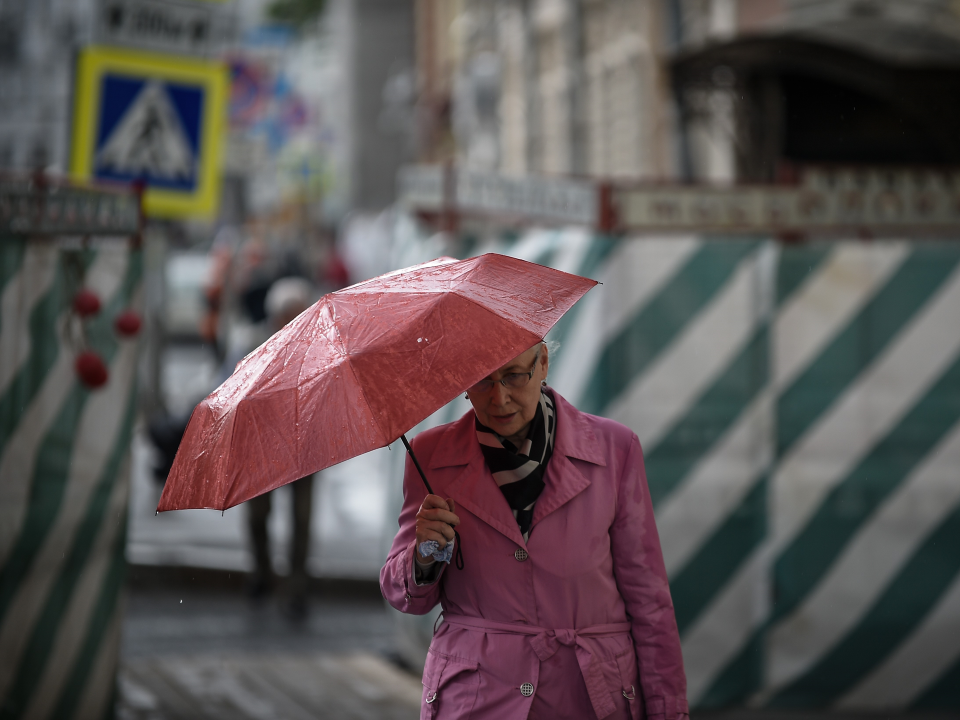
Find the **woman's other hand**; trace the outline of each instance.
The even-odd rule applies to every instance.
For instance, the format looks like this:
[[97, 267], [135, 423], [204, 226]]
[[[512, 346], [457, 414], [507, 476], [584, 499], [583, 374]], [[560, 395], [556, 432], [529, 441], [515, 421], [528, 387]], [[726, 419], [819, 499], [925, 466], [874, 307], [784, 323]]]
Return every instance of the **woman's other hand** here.
[[[460, 522], [459, 517], [454, 513], [455, 505], [452, 499], [445, 500], [438, 496], [430, 494], [426, 496], [417, 514], [416, 527], [416, 545], [418, 549], [422, 542], [430, 540], [437, 541], [441, 549], [454, 539], [454, 529]], [[422, 557], [417, 549], [417, 558], [422, 562], [429, 562], [428, 558]]]

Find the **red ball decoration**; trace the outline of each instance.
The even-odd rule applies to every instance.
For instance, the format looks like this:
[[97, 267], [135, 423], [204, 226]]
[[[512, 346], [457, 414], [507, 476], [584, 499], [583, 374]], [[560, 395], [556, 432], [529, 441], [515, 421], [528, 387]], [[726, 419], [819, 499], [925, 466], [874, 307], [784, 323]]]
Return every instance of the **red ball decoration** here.
[[117, 315], [114, 321], [114, 328], [119, 335], [126, 337], [130, 337], [136, 335], [140, 330], [142, 324], [140, 316], [134, 310], [127, 310]]
[[82, 317], [87, 317], [97, 314], [101, 308], [101, 303], [99, 297], [94, 293], [87, 289], [81, 289], [75, 296], [73, 300], [73, 307], [76, 313]]
[[82, 383], [89, 388], [93, 389], [101, 387], [107, 382], [108, 376], [107, 368], [103, 360], [97, 353], [90, 351], [84, 351], [76, 358], [75, 369]]

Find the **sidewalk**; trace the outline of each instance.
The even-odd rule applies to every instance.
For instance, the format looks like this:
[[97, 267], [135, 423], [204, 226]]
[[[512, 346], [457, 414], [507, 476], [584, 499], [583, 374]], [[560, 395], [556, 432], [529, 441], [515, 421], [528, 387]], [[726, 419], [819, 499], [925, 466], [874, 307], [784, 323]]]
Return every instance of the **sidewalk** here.
[[282, 613], [282, 591], [262, 601], [253, 601], [244, 594], [243, 578], [235, 573], [136, 567], [132, 567], [122, 642], [117, 717], [121, 720], [205, 720], [209, 719], [296, 720], [311, 718], [343, 718], [363, 720], [412, 720], [418, 716], [421, 687], [418, 676], [406, 672], [391, 661], [395, 634], [377, 586], [367, 581], [317, 582], [312, 586], [308, 617], [296, 623]]

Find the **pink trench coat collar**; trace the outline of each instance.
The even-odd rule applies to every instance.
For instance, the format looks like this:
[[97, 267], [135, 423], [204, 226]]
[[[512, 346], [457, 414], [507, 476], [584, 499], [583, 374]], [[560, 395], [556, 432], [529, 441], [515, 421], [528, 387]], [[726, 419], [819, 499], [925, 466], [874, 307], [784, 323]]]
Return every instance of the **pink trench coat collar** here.
[[[489, 525], [520, 545], [524, 544], [517, 522], [502, 493], [490, 475], [491, 482], [473, 482], [479, 474], [488, 474], [480, 446], [476, 439], [473, 411], [469, 412], [458, 421], [447, 425], [428, 466], [432, 470], [466, 465], [449, 486], [449, 495]], [[558, 421], [553, 455], [548, 465], [553, 481], [545, 487], [534, 508], [533, 527], [547, 515], [553, 512], [589, 486], [591, 481], [580, 472], [569, 458], [576, 458], [604, 468], [606, 464], [586, 415], [578, 411], [555, 392], [557, 400]]]
[[417, 585], [413, 577], [415, 517], [425, 492], [408, 458], [399, 531], [381, 574], [381, 586], [386, 599], [400, 611], [424, 615], [439, 602], [447, 619], [433, 639], [426, 663], [421, 717], [490, 719], [539, 717], [676, 719], [686, 715], [685, 682], [676, 625], [644, 473], [639, 442], [630, 430], [615, 422], [581, 413], [554, 392], [558, 417], [555, 448], [535, 510], [529, 546], [524, 544], [514, 517], [485, 464], [474, 430], [472, 410], [458, 421], [420, 434], [413, 444], [437, 494], [455, 499], [463, 542], [465, 570], [447, 567], [433, 585]]

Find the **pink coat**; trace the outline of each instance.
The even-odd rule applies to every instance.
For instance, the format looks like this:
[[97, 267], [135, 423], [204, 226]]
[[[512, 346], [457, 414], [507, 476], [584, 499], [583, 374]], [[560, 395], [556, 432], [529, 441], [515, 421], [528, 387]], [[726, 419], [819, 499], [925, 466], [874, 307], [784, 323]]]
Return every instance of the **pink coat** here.
[[381, 589], [392, 606], [405, 613], [425, 614], [440, 602], [445, 619], [431, 642], [424, 671], [421, 718], [464, 718], [505, 720], [527, 718], [642, 718], [674, 720], [687, 716], [686, 685], [678, 633], [638, 440], [628, 428], [613, 421], [581, 413], [554, 392], [557, 410], [557, 434], [542, 493], [535, 506], [529, 543], [525, 545], [510, 509], [486, 465], [475, 435], [473, 411], [452, 423], [419, 434], [413, 448], [436, 494], [455, 499], [465, 569], [447, 566], [436, 584], [418, 586], [414, 579], [415, 518], [426, 491], [408, 456], [399, 530], [381, 574]]

